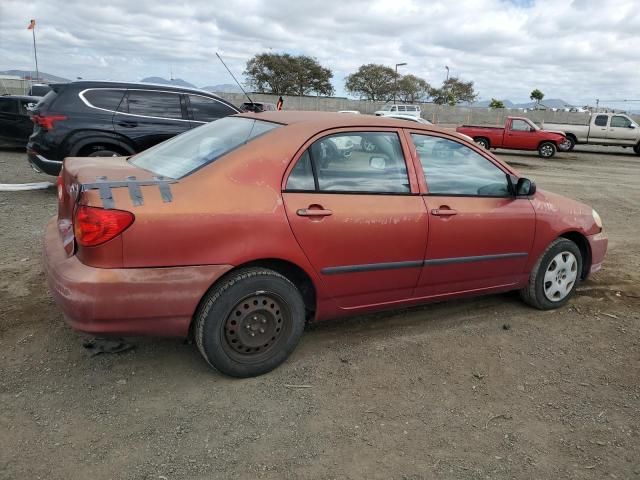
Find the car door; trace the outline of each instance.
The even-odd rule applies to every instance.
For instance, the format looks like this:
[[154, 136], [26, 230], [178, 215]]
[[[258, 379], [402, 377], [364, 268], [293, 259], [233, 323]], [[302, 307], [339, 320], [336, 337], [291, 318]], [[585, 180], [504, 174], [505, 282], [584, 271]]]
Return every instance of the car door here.
[[609, 116], [605, 114], [601, 115], [598, 115], [594, 118], [589, 130], [589, 141], [600, 143], [608, 144], [607, 136], [608, 130]]
[[19, 128], [20, 118], [18, 101], [14, 98], [4, 98], [0, 97], [0, 139], [6, 142], [13, 143], [17, 143], [21, 141], [20, 129]]
[[213, 98], [195, 94], [186, 95], [190, 121], [191, 121], [191, 128], [199, 126], [205, 123], [209, 122], [231, 115], [239, 113], [224, 103]]
[[140, 151], [186, 131], [191, 127], [182, 95], [178, 92], [140, 89], [128, 89], [113, 118], [113, 124], [116, 132], [130, 139], [136, 145], [136, 150]]
[[607, 132], [607, 142], [615, 144], [635, 145], [638, 141], [639, 134], [637, 125], [627, 117], [622, 115], [613, 115], [611, 118], [609, 128]]
[[512, 119], [507, 125], [505, 131], [503, 145], [508, 148], [528, 150], [536, 150], [538, 146], [539, 141], [537, 133], [534, 127], [526, 121], [522, 119]]
[[343, 131], [320, 135], [309, 141], [298, 155], [284, 185], [283, 197], [288, 219], [296, 239], [315, 270], [325, 284], [340, 307], [351, 308], [397, 301], [409, 298], [417, 283], [422, 266], [427, 237], [427, 213], [424, 203], [419, 195], [417, 181], [412, 162], [405, 161], [408, 145], [398, 129], [368, 129], [364, 131]]
[[420, 165], [425, 181], [423, 199], [429, 214], [429, 237], [423, 270], [415, 293], [415, 297], [427, 297], [485, 290], [514, 284], [522, 280], [535, 234], [535, 213], [529, 199], [511, 196], [506, 173], [497, 164], [474, 149], [452, 138], [415, 132], [411, 134], [417, 159], [416, 168]]
[[29, 113], [29, 109], [31, 106], [35, 106], [35, 102], [31, 100], [25, 99], [21, 99], [18, 101], [19, 105], [19, 115], [17, 121], [18, 136], [21, 144], [26, 145], [29, 137], [33, 131], [33, 123], [31, 120]]

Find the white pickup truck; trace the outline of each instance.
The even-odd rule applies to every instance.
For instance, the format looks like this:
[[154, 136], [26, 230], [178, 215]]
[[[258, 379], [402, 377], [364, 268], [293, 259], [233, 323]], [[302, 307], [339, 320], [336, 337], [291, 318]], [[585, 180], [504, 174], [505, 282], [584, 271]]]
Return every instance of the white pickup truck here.
[[567, 139], [571, 144], [569, 151], [577, 144], [590, 144], [612, 146], [633, 147], [636, 154], [640, 155], [640, 127], [636, 122], [626, 115], [614, 113], [599, 113], [591, 115], [589, 125], [582, 125], [551, 123], [543, 122], [543, 129], [551, 129], [563, 132]]

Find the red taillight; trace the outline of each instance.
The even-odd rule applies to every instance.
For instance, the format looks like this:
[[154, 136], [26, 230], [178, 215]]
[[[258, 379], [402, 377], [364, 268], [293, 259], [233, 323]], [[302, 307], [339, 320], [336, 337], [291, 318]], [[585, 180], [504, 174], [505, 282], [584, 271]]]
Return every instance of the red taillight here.
[[74, 233], [76, 241], [81, 245], [87, 247], [100, 245], [117, 236], [129, 227], [133, 222], [135, 217], [131, 212], [119, 210], [112, 210], [82, 205], [79, 204], [75, 212], [74, 225]]
[[42, 115], [35, 115], [31, 116], [32, 122], [38, 125], [47, 130], [52, 130], [56, 122], [66, 120], [68, 117], [64, 115], [54, 114], [46, 114]]

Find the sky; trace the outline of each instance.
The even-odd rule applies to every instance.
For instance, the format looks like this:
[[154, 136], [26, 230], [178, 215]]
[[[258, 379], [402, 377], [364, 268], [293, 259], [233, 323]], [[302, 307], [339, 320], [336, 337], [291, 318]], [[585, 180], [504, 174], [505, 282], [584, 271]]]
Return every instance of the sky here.
[[[68, 78], [101, 79], [136, 81], [149, 76], [182, 78], [200, 87], [233, 82], [215, 56], [217, 50], [239, 78], [248, 60], [257, 53], [268, 52], [310, 55], [334, 72], [333, 82], [337, 95], [345, 95], [344, 78], [366, 62], [393, 66], [397, 63], [408, 63], [398, 68], [399, 73], [418, 75], [437, 87], [445, 78], [447, 65], [452, 76], [473, 81], [481, 99], [509, 99], [516, 102], [527, 101], [533, 88], [542, 90], [547, 98], [561, 98], [575, 104], [595, 104], [595, 100], [640, 99], [640, 7], [637, 0], [461, 0], [453, 1], [401, 0], [191, 0], [187, 1], [127, 0], [0, 0], [0, 69], [34, 69], [32, 34], [27, 28], [30, 18], [36, 19], [39, 70]], [[640, 105], [638, 101], [627, 106], [634, 109]]]

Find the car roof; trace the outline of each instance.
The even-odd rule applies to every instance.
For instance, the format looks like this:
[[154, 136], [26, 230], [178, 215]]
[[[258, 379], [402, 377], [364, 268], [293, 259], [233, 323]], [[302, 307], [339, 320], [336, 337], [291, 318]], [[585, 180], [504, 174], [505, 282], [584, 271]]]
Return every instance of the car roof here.
[[330, 128], [351, 127], [383, 127], [406, 128], [413, 128], [437, 131], [446, 131], [432, 125], [428, 125], [417, 122], [412, 123], [410, 126], [405, 119], [388, 118], [384, 116], [362, 115], [345, 115], [341, 113], [335, 112], [301, 111], [267, 111], [258, 113], [247, 112], [237, 116], [252, 118], [288, 125], [299, 124], [303, 124], [311, 129], [319, 131]]
[[65, 83], [59, 83], [55, 85], [65, 85], [72, 86], [79, 89], [86, 88], [130, 88], [151, 87], [154, 89], [161, 89], [166, 91], [170, 91], [182, 93], [195, 93], [204, 94], [223, 100], [225, 100], [215, 94], [206, 90], [195, 88], [172, 85], [159, 84], [142, 82], [130, 82], [108, 81], [99, 81], [81, 80]]

